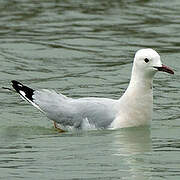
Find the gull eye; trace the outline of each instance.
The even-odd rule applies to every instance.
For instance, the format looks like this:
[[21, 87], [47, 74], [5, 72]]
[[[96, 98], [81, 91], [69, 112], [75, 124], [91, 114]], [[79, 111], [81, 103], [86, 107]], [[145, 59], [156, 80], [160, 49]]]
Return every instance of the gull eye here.
[[145, 58], [144, 60], [147, 64], [149, 61], [149, 59]]

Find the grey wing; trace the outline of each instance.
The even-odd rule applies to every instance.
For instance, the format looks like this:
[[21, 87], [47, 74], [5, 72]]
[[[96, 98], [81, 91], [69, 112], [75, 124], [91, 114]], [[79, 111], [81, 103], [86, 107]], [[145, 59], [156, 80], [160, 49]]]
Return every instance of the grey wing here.
[[44, 90], [35, 91], [33, 97], [33, 102], [38, 106], [41, 111], [45, 113], [48, 118], [58, 123], [60, 123], [64, 125], [67, 125], [72, 126], [72, 122], [73, 114], [74, 114], [72, 108], [69, 103], [71, 100], [71, 98], [69, 98], [61, 94], [57, 94], [55, 91], [51, 90], [43, 89]]
[[74, 101], [72, 104], [76, 107], [76, 119], [81, 119], [79, 126], [81, 127], [84, 122], [84, 121], [88, 121], [88, 123], [96, 128], [107, 128], [115, 118], [116, 116], [116, 102], [115, 100], [100, 98], [84, 98], [75, 100]]
[[115, 104], [116, 106], [116, 100], [107, 99], [103, 98], [90, 98], [72, 99], [65, 96], [61, 94], [58, 94], [54, 91], [45, 90], [41, 91], [35, 91], [33, 98], [34, 98], [34, 101], [47, 116], [50, 119], [55, 121], [63, 126], [71, 126], [75, 128], [83, 128], [85, 122], [92, 126], [96, 128], [107, 128], [111, 123], [114, 119], [116, 115]]

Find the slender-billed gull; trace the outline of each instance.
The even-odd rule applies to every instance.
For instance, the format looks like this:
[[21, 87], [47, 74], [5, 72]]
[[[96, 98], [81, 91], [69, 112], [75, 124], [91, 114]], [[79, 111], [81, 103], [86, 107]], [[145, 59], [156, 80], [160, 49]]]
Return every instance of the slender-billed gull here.
[[155, 50], [151, 49], [141, 49], [135, 54], [130, 83], [127, 89], [120, 99], [115, 100], [111, 99], [103, 98], [98, 98], [90, 97], [77, 99], [73, 99], [65, 96], [52, 90], [43, 89], [41, 90], [35, 90], [23, 85], [20, 82], [13, 80], [12, 83], [13, 88], [19, 93], [22, 98], [26, 100], [46, 115], [49, 119], [54, 121], [55, 128], [57, 127], [56, 122], [62, 131], [70, 129], [113, 129], [130, 127], [141, 126], [146, 126], [151, 124], [152, 117], [153, 101], [153, 87], [152, 89], [154, 75], [159, 71], [163, 71], [172, 74], [174, 74], [173, 70], [166, 66], [162, 64], [159, 54]]

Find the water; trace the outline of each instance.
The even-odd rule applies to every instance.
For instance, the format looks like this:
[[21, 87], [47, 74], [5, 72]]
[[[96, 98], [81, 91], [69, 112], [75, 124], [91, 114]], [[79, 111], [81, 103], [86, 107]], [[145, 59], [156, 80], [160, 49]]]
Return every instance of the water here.
[[134, 52], [143, 47], [151, 47], [157, 50], [160, 54], [164, 63], [175, 69], [175, 76], [163, 73], [158, 73], [154, 81], [154, 114], [151, 129], [134, 128], [130, 129], [111, 131], [71, 132], [60, 134], [53, 128], [52, 122], [39, 112], [28, 104], [24, 102], [15, 94], [2, 89], [0, 91], [0, 111], [1, 115], [0, 126], [0, 179], [42, 179], [46, 180], [71, 179], [135, 179], [139, 180], [150, 179], [179, 179], [180, 175], [179, 165], [180, 161], [180, 107], [179, 102], [180, 98], [180, 64], [179, 60], [180, 54], [179, 47], [180, 43], [180, 0], [171, 1], [135, 0], [129, 1], [125, 0], [97, 1], [93, 0], [61, 1], [53, 1], [7, 0], [0, 2], [0, 60], [1, 64], [0, 79], [1, 86], [8, 86], [12, 79], [19, 80], [34, 88], [49, 88], [54, 89], [74, 98], [90, 96], [113, 98], [119, 98], [128, 85]]

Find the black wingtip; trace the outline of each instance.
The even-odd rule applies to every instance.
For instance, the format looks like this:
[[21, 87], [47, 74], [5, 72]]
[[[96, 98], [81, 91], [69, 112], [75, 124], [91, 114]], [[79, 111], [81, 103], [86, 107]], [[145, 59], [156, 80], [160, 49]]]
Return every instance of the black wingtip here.
[[19, 94], [19, 92], [21, 89], [21, 88], [23, 85], [19, 82], [15, 80], [10, 81], [12, 82], [12, 86]]
[[[26, 86], [25, 86], [21, 83], [15, 80], [10, 81], [12, 82], [12, 86], [16, 91], [18, 93], [22, 96], [32, 101], [33, 101], [33, 98], [32, 97], [34, 93], [34, 90]], [[25, 93], [22, 93], [23, 92]]]

